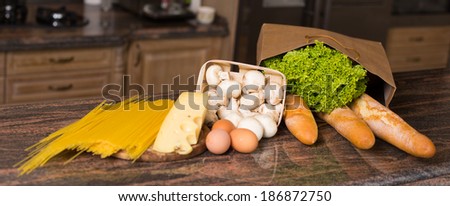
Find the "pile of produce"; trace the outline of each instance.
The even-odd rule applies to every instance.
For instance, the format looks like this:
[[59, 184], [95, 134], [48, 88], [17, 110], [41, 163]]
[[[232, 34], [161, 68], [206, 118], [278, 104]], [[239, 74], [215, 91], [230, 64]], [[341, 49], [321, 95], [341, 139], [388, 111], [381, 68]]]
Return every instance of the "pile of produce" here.
[[[202, 83], [202, 91], [181, 93], [176, 102], [166, 99], [152, 101], [133, 98], [113, 104], [102, 103], [80, 120], [53, 133], [27, 150], [32, 150], [27, 158], [17, 164], [22, 174], [28, 173], [44, 164], [64, 150], [73, 150], [77, 151], [73, 158], [84, 152], [89, 152], [104, 157], [114, 156], [125, 159], [137, 160], [144, 154], [153, 154], [157, 161], [169, 156], [171, 160], [190, 158], [203, 152], [207, 149], [214, 154], [224, 154], [231, 148], [242, 153], [254, 152], [262, 138], [270, 138], [276, 135], [282, 116], [288, 130], [301, 142], [309, 146], [316, 142], [319, 135], [315, 116], [324, 120], [358, 149], [370, 149], [374, 145], [376, 136], [416, 157], [429, 158], [435, 154], [435, 147], [431, 140], [410, 126], [400, 117], [365, 93], [367, 81], [367, 71], [360, 65], [356, 64], [340, 52], [316, 40], [315, 44], [264, 60], [262, 64], [265, 68], [241, 64], [245, 68], [238, 72], [230, 72], [230, 62], [222, 61], [213, 62], [201, 75], [206, 79]], [[286, 95], [285, 80], [281, 73], [285, 74], [290, 94]], [[206, 124], [212, 128], [208, 134], [209, 129], [204, 130]]]
[[290, 132], [301, 142], [308, 145], [312, 145], [317, 141], [318, 133], [313, 113], [333, 127], [345, 138], [351, 142], [357, 149], [370, 149], [375, 143], [376, 136], [392, 144], [402, 150], [416, 157], [429, 158], [435, 155], [435, 147], [430, 139], [413, 128], [397, 115], [365, 93], [367, 81], [366, 71], [361, 65], [355, 64], [341, 52], [328, 47], [317, 40], [314, 45], [310, 45], [263, 61], [262, 66], [277, 70], [285, 74], [290, 88], [286, 101], [286, 108], [284, 116], [285, 123]]
[[290, 93], [299, 95], [304, 99], [309, 107], [317, 112], [324, 112], [329, 113], [336, 108], [343, 107], [364, 93], [366, 89], [366, 84], [368, 80], [366, 76], [367, 71], [359, 64], [353, 65], [353, 62], [342, 53], [326, 46], [321, 42], [316, 41], [315, 45], [309, 46], [288, 52], [284, 55], [273, 57], [262, 62], [262, 66], [277, 70], [286, 75], [288, 82]]
[[242, 153], [250, 153], [256, 150], [258, 145], [262, 138], [272, 138], [277, 132], [278, 124], [281, 119], [284, 106], [283, 101], [285, 92], [282, 86], [284, 84], [282, 74], [279, 73], [273, 74], [266, 73], [259, 71], [257, 66], [240, 64], [240, 71], [236, 72], [228, 71], [232, 63], [218, 60], [209, 63], [204, 72], [205, 82], [205, 92], [208, 96], [208, 112], [205, 122], [212, 125], [212, 130], [208, 135], [206, 141], [206, 145], [209, 151], [215, 154], [223, 154], [231, 147], [235, 150]]

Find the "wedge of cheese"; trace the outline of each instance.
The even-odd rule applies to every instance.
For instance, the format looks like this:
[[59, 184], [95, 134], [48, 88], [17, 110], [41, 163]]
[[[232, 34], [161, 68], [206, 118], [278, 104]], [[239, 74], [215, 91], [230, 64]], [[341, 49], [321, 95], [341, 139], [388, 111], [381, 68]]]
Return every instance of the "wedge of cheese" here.
[[192, 145], [196, 144], [207, 112], [206, 104], [207, 100], [207, 95], [199, 92], [183, 92], [179, 97], [164, 120], [154, 143], [152, 149], [158, 152], [167, 153], [175, 152], [179, 154], [189, 154], [192, 150]]

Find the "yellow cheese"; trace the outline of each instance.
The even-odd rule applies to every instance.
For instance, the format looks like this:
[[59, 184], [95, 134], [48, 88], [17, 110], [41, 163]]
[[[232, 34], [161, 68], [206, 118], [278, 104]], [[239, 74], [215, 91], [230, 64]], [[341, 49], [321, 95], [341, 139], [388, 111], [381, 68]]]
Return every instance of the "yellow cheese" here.
[[170, 153], [175, 152], [179, 154], [189, 154], [192, 150], [192, 145], [196, 144], [207, 112], [206, 106], [207, 98], [206, 94], [198, 92], [184, 92], [179, 97], [167, 115], [162, 124], [159, 132], [153, 146], [153, 150], [164, 153]]

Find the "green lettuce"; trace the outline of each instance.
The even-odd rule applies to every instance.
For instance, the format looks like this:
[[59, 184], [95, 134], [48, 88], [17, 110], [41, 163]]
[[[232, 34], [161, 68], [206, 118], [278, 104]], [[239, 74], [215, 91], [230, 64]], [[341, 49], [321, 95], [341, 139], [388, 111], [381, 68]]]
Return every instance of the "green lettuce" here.
[[323, 42], [316, 41], [314, 45], [309, 45], [305, 47], [285, 53], [286, 54], [273, 57], [263, 61], [261, 65], [281, 72], [286, 75], [288, 86], [288, 92], [301, 96], [313, 111], [329, 113], [336, 108], [342, 107], [348, 104], [365, 92], [368, 79], [366, 75], [367, 71], [359, 64], [355, 64], [344, 54], [332, 48], [325, 46]]

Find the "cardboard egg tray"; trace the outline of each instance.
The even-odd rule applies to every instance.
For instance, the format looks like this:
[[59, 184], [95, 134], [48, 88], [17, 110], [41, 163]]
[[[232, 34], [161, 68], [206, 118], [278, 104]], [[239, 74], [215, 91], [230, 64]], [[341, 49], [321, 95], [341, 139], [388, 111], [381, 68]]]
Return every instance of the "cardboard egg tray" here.
[[[261, 71], [266, 78], [266, 85], [268, 82], [273, 83], [278, 83], [283, 89], [283, 94], [281, 104], [283, 105], [285, 104], [286, 94], [286, 79], [285, 75], [278, 71], [263, 67], [231, 61], [223, 60], [210, 60], [203, 64], [200, 71], [196, 90], [199, 92], [206, 92], [209, 86], [206, 80], [206, 71], [210, 66], [215, 64], [220, 65], [225, 72], [229, 72], [230, 76], [230, 79], [235, 80], [241, 83], [246, 72], [253, 70]], [[284, 105], [278, 118], [278, 126], [281, 122], [284, 110]]]

